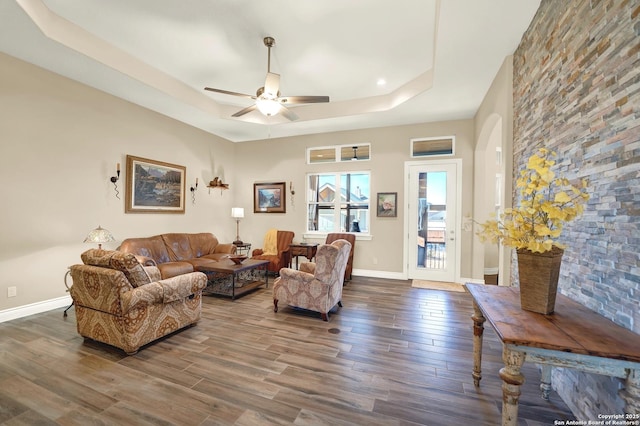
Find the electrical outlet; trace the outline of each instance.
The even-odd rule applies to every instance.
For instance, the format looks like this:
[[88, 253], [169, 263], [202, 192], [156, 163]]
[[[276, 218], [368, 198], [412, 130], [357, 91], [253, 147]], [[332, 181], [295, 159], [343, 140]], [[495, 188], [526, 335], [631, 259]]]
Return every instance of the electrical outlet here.
[[7, 288], [7, 297], [9, 298], [18, 296], [17, 295], [17, 287], [13, 286]]

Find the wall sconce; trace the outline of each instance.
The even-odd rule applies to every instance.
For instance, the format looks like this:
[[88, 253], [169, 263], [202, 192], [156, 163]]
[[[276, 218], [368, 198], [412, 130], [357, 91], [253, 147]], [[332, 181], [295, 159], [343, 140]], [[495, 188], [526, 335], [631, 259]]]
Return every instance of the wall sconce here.
[[239, 225], [240, 219], [244, 217], [244, 208], [234, 207], [233, 207], [231, 211], [231, 217], [235, 219], [236, 221], [236, 233], [237, 231], [236, 240], [232, 242], [235, 245], [242, 245], [243, 243], [239, 236]]
[[198, 184], [198, 178], [196, 178], [195, 183], [195, 185], [190, 187], [191, 194], [192, 198], [192, 204], [195, 204], [195, 191], [197, 190]]
[[116, 192], [116, 197], [120, 200], [119, 193], [117, 186], [117, 181], [119, 180], [120, 174], [120, 163], [117, 163], [116, 174], [116, 176], [112, 176], [109, 180], [113, 183], [115, 192]]
[[292, 206], [294, 206], [294, 199], [295, 191], [293, 187], [293, 183], [291, 180], [290, 185], [291, 203]]

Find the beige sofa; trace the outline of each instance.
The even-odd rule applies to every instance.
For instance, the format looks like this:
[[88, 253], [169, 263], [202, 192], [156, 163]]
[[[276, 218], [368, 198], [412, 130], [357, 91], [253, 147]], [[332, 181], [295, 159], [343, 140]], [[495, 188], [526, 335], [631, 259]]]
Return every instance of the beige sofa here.
[[197, 266], [221, 260], [236, 252], [236, 248], [232, 243], [220, 244], [217, 238], [212, 233], [168, 233], [154, 236], [141, 238], [129, 238], [124, 240], [117, 250], [134, 254], [141, 264], [147, 266], [157, 266], [163, 279], [193, 272]]
[[76, 310], [77, 326], [78, 333], [82, 336], [120, 348], [128, 354], [135, 354], [141, 346], [195, 323], [200, 319], [202, 290], [206, 287], [207, 281], [206, 274], [199, 272], [188, 273], [162, 280], [159, 271], [155, 266], [143, 267], [133, 254], [92, 248], [81, 255], [83, 264], [73, 265], [70, 270], [73, 281], [70, 291]]

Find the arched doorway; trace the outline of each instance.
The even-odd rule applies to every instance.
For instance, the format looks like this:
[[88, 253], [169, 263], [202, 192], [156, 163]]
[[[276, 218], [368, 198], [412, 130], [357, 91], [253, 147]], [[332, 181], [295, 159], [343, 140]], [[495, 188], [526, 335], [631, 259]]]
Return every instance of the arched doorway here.
[[[503, 120], [501, 116], [493, 113], [484, 122], [476, 145], [474, 171], [474, 218], [476, 222], [482, 222], [490, 218], [492, 213], [496, 213], [505, 208], [506, 194], [507, 183], [511, 177], [511, 172], [507, 173], [506, 164], [506, 155], [510, 155], [503, 143]], [[472, 272], [474, 279], [484, 279], [485, 274], [499, 274], [498, 283], [502, 285], [508, 284], [509, 280], [510, 260], [505, 249], [489, 243], [482, 243], [477, 236], [473, 239], [473, 259]], [[474, 233], [478, 231], [477, 223], [474, 227]]]

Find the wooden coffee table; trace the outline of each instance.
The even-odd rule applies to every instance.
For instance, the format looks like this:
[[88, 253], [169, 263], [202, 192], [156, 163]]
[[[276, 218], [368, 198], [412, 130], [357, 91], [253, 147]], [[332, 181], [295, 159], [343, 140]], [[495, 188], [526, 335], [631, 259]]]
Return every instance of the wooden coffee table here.
[[203, 293], [230, 296], [233, 301], [236, 297], [244, 294], [264, 284], [268, 289], [268, 281], [267, 266], [269, 262], [265, 260], [247, 259], [240, 264], [236, 264], [227, 258], [217, 262], [205, 265], [200, 265], [196, 267], [197, 271], [205, 273], [208, 279], [208, 283]]

